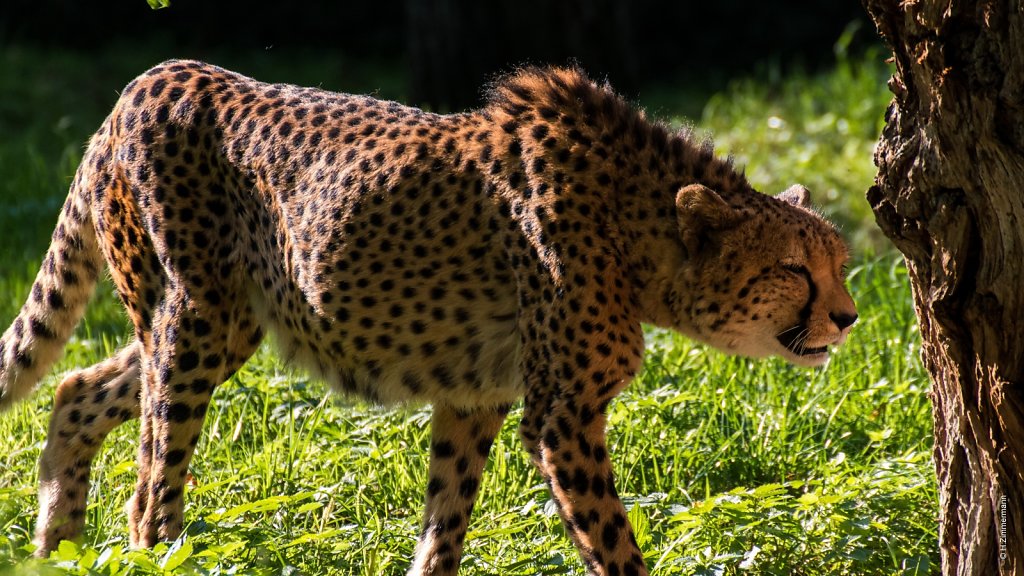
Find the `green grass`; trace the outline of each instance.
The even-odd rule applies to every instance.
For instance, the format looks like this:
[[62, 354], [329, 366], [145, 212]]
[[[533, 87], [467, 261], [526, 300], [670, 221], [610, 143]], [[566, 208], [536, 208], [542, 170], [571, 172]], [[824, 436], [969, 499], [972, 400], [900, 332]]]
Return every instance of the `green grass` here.
[[[871, 179], [870, 154], [884, 103], [884, 71], [873, 57], [841, 61], [831, 74], [740, 82], [708, 103], [700, 128], [714, 132], [721, 148], [735, 151], [758, 187], [776, 191], [797, 180], [824, 193], [825, 209], [850, 230], [861, 250], [849, 280], [862, 317], [847, 344], [824, 370], [798, 369], [776, 360], [758, 362], [726, 357], [665, 331], [649, 330], [645, 370], [610, 408], [610, 443], [622, 494], [653, 574], [928, 574], [937, 570], [936, 491], [931, 462], [931, 417], [905, 268], [893, 255], [869, 256], [879, 241], [867, 225], [863, 194]], [[80, 544], [67, 543], [46, 562], [28, 559], [35, 512], [36, 462], [44, 440], [53, 386], [61, 372], [100, 360], [126, 340], [128, 330], [109, 285], [104, 284], [64, 358], [34, 397], [0, 416], [0, 533], [0, 574], [397, 574], [405, 568], [414, 546], [426, 479], [429, 409], [385, 410], [329, 394], [322, 384], [285, 370], [266, 347], [216, 393], [192, 469], [195, 480], [187, 494], [186, 518], [191, 524], [181, 540], [149, 551], [129, 551], [123, 506], [133, 486], [137, 422], [114, 431], [95, 462], [86, 531]], [[90, 79], [96, 60], [72, 55], [9, 49], [0, 58], [0, 228], [0, 324], [11, 320], [27, 293], [84, 141], [115, 99], [111, 90], [160, 57], [113, 54], [104, 62], [103, 80]], [[579, 574], [583, 570], [541, 481], [530, 466], [515, 434], [516, 408], [494, 446], [467, 541], [463, 574]], [[281, 79], [319, 83], [290, 67], [288, 58], [262, 63]], [[775, 116], [791, 130], [784, 139], [767, 119]], [[335, 78], [333, 88], [356, 89]]]
[[871, 51], [852, 59], [847, 50], [858, 27], [850, 27], [835, 45], [836, 65], [829, 73], [812, 75], [797, 71], [783, 76], [777, 67], [770, 67], [756, 77], [735, 81], [727, 90], [712, 97], [705, 107], [700, 126], [713, 136], [720, 151], [733, 154], [738, 164], [748, 166], [747, 175], [757, 189], [774, 194], [798, 181], [811, 189], [813, 201], [823, 207], [826, 214], [844, 229], [855, 247], [882, 251], [887, 245], [863, 196], [874, 179], [873, 150], [883, 124], [883, 111], [893, 97], [885, 85], [892, 72], [880, 48]]

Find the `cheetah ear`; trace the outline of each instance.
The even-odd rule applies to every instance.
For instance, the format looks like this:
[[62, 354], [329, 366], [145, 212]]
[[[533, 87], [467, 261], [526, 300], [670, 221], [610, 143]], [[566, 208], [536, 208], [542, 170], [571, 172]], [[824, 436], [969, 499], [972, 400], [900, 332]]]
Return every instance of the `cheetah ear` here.
[[724, 201], [718, 193], [701, 184], [692, 184], [681, 188], [677, 194], [676, 203], [678, 224], [684, 245], [691, 256], [696, 255], [711, 241], [714, 232], [732, 227], [741, 221], [741, 215]]
[[776, 198], [798, 207], [807, 209], [811, 209], [810, 192], [803, 185], [795, 184], [776, 196]]

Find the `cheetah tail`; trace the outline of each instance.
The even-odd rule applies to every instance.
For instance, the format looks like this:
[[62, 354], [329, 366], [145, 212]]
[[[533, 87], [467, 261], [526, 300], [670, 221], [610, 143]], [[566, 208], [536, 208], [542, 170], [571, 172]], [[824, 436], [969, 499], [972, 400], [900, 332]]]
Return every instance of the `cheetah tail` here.
[[0, 338], [0, 412], [29, 394], [61, 354], [66, 343], [84, 312], [103, 265], [89, 203], [93, 191], [106, 184], [105, 178], [110, 168], [110, 148], [104, 131], [93, 139], [77, 172], [53, 233], [50, 246], [32, 286], [30, 295], [11, 325]]

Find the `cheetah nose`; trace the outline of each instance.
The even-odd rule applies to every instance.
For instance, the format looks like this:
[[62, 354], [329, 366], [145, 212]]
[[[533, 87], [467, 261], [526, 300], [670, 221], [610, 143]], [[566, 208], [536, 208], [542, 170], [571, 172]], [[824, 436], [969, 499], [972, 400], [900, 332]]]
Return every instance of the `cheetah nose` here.
[[858, 314], [838, 313], [830, 313], [829, 316], [839, 329], [843, 330], [855, 323], [858, 318]]

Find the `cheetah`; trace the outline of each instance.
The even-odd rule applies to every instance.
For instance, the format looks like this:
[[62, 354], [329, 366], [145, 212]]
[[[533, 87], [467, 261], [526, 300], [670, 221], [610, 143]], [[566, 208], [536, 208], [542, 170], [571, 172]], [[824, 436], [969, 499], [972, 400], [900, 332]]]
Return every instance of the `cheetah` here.
[[168, 60], [130, 82], [88, 146], [27, 301], [0, 340], [0, 408], [26, 396], [58, 358], [105, 266], [134, 326], [134, 339], [111, 358], [68, 375], [57, 387], [46, 447], [41, 455], [37, 554], [44, 555], [83, 530], [90, 462], [111, 428], [141, 416], [137, 486], [126, 507], [132, 546], [148, 547], [181, 534], [185, 477], [213, 391], [251, 356], [269, 331], [275, 335], [283, 357], [341, 390], [383, 404], [421, 402], [433, 404], [429, 473], [423, 524], [409, 574], [455, 574], [488, 451], [513, 402], [525, 400], [519, 430], [526, 452], [549, 486], [565, 526], [591, 575], [648, 573], [615, 487], [605, 434], [607, 405], [637, 374], [645, 347], [641, 322], [669, 328], [730, 353], [755, 357], [777, 355], [799, 365], [820, 366], [845, 339], [858, 315], [843, 278], [848, 251], [834, 227], [810, 208], [807, 190], [797, 184], [775, 197], [756, 192], [729, 160], [716, 157], [709, 142], [656, 122], [575, 67], [525, 67], [493, 83], [482, 109], [444, 116], [377, 99], [257, 81], [206, 63]]

